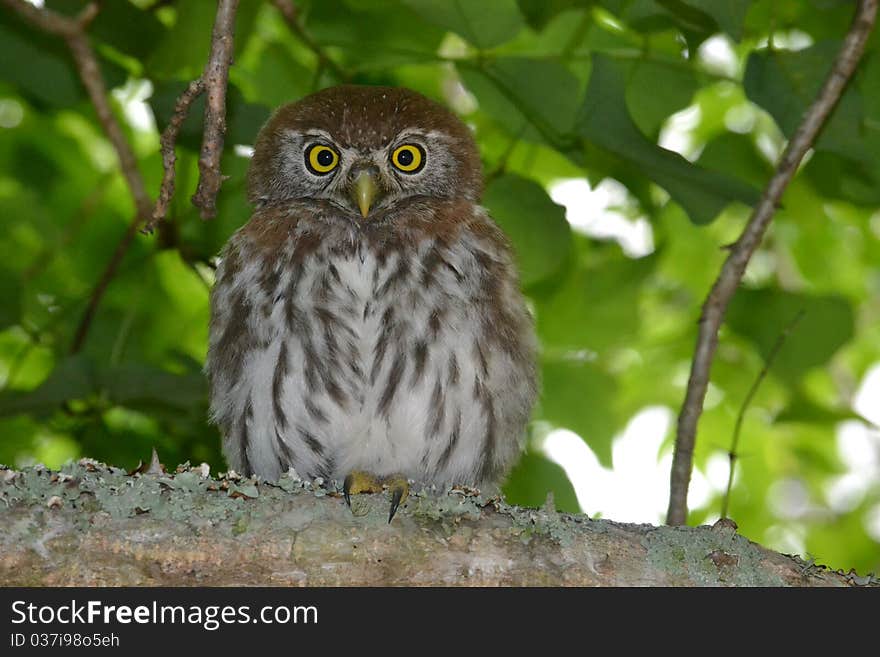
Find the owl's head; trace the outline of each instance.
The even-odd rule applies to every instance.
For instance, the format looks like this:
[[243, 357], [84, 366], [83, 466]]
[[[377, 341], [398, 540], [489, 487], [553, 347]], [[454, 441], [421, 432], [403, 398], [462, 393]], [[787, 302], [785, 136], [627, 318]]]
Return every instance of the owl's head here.
[[288, 200], [315, 200], [330, 203], [354, 220], [369, 219], [387, 211], [403, 201], [420, 197], [478, 200], [483, 188], [479, 155], [469, 129], [446, 108], [407, 88], [345, 85], [326, 89], [278, 109], [258, 134], [248, 177], [248, 198], [257, 206]]

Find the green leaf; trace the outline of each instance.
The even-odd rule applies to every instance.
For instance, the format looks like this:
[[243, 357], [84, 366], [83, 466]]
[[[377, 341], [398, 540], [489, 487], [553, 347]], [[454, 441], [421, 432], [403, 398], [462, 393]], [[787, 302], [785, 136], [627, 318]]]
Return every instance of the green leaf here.
[[533, 181], [515, 175], [504, 175], [492, 181], [486, 191], [484, 201], [492, 216], [505, 232], [513, 244], [520, 272], [522, 285], [526, 287], [552, 276], [558, 272], [566, 261], [571, 247], [571, 233], [562, 207], [553, 202], [542, 187]]
[[595, 3], [594, 0], [516, 0], [521, 13], [529, 25], [533, 28], [537, 30], [543, 29], [554, 17], [564, 11], [577, 8], [586, 8]]
[[731, 175], [757, 188], [763, 188], [772, 174], [773, 169], [760, 153], [749, 136], [735, 133], [726, 132], [707, 144], [697, 162], [706, 168]]
[[[0, 68], [0, 79], [9, 83], [28, 100], [40, 107], [64, 108], [73, 106], [86, 97], [70, 54], [62, 40], [41, 33], [14, 18], [10, 12], [2, 12], [0, 16], [0, 61], [8, 63]], [[99, 58], [102, 76], [109, 89], [119, 85], [126, 79], [126, 72], [115, 63]]]
[[[313, 5], [304, 17], [306, 29], [321, 46], [330, 46], [331, 55], [337, 55], [336, 51], [343, 50], [345, 67], [358, 72], [377, 69], [386, 74], [385, 69], [423, 62], [435, 62], [438, 48], [445, 33], [440, 27], [426, 24], [419, 14], [410, 7], [395, 0], [393, 8], [383, 7], [384, 3], [369, 2], [345, 3], [340, 0], [323, 0]], [[386, 79], [375, 80], [371, 79], [363, 82], [387, 84], [394, 81]]]
[[635, 339], [639, 326], [639, 301], [647, 279], [652, 273], [657, 261], [655, 255], [634, 260], [624, 257], [616, 245], [606, 245], [605, 257], [594, 266], [580, 266], [572, 270], [563, 282], [548, 295], [535, 297], [538, 332], [544, 346], [563, 351], [571, 350], [595, 352], [601, 355], [613, 348], [628, 344]]
[[[147, 57], [156, 47], [165, 32], [165, 27], [151, 11], [141, 9], [129, 0], [102, 3], [96, 18], [90, 23], [88, 31], [91, 38], [101, 41], [126, 54], [139, 59]], [[88, 4], [89, 0], [48, 0], [45, 5], [52, 10], [70, 16], [76, 16]]]
[[662, 148], [647, 139], [636, 127], [626, 108], [624, 77], [619, 65], [603, 55], [594, 55], [592, 73], [584, 102], [581, 108], [578, 121], [578, 132], [594, 145], [614, 155], [642, 172], [668, 191], [674, 200], [683, 206], [693, 223], [703, 224], [711, 222], [725, 206], [734, 201], [752, 204], [758, 200], [758, 192], [734, 178], [695, 166], [676, 153]]
[[66, 403], [89, 398], [102, 390], [110, 402], [134, 408], [171, 408], [183, 411], [203, 403], [207, 396], [206, 382], [203, 375], [198, 371], [182, 374], [175, 374], [146, 364], [128, 363], [102, 369], [97, 368], [84, 354], [69, 357], [59, 363], [44, 382], [32, 391], [24, 392], [12, 391], [0, 393], [0, 416], [28, 413], [39, 416], [50, 414]]
[[796, 30], [810, 36], [813, 42], [819, 42], [831, 38], [839, 38], [846, 33], [851, 24], [856, 3], [846, 0], [759, 0], [752, 3], [745, 20], [745, 32], [750, 35], [765, 36], [772, 32], [781, 33]]
[[296, 100], [309, 93], [314, 74], [293, 58], [288, 49], [277, 43], [271, 43], [259, 53], [256, 70], [251, 72], [238, 69], [238, 79], [248, 85], [248, 96], [253, 99], [259, 99], [260, 103], [274, 108]]
[[[57, 155], [50, 158], [51, 150], [47, 153], [47, 143], [35, 143], [37, 140], [21, 140], [16, 142], [13, 150], [15, 162], [15, 169], [21, 182], [28, 186], [39, 190], [43, 193], [47, 193], [58, 180], [61, 173], [57, 160]], [[48, 146], [58, 147], [58, 143], [53, 143]]]
[[859, 205], [874, 206], [880, 204], [880, 169], [866, 167], [864, 162], [826, 151], [816, 151], [803, 168], [804, 175], [808, 177], [812, 185], [822, 194], [829, 197], [843, 199]]
[[428, 22], [456, 33], [480, 49], [487, 49], [501, 44], [515, 36], [524, 25], [522, 17], [517, 6], [516, 0], [484, 0], [478, 3], [466, 0], [451, 0], [439, 2], [435, 0], [404, 0], [405, 4], [413, 9]]
[[546, 501], [548, 492], [552, 492], [557, 511], [575, 513], [581, 511], [574, 489], [563, 469], [558, 465], [533, 452], [526, 452], [510, 474], [503, 489], [507, 501], [512, 504], [534, 508], [542, 507]]
[[[164, 79], [177, 77], [192, 79], [202, 74], [210, 52], [212, 31], [218, 5], [213, 2], [181, 2], [174, 5], [177, 14], [173, 27], [166, 31], [144, 63], [149, 76]], [[236, 13], [234, 32], [234, 44], [236, 57], [242, 52], [252, 29], [257, 12], [262, 4], [253, 0], [246, 0], [241, 2]]]
[[542, 364], [542, 400], [540, 406], [540, 417], [558, 427], [564, 427], [576, 433], [586, 441], [604, 466], [611, 467], [611, 439], [619, 429], [618, 420], [613, 410], [617, 392], [617, 385], [615, 379], [600, 369], [595, 363], [573, 360], [545, 360]]
[[807, 397], [803, 393], [798, 393], [775, 418], [775, 422], [782, 423], [804, 423], [832, 425], [847, 420], [857, 420], [862, 419], [859, 415], [850, 409], [833, 409], [818, 405], [815, 401]]
[[21, 321], [22, 307], [22, 293], [20, 284], [18, 278], [14, 272], [1, 265], [0, 266], [0, 331]]
[[39, 104], [59, 107], [70, 106], [78, 102], [83, 95], [71, 64], [57, 44], [35, 43], [0, 22], [0, 60], [7, 62], [22, 62], [22, 65], [13, 66], [5, 65], [0, 68], [0, 77], [12, 85], [28, 99]]
[[668, 31], [675, 29], [681, 33], [691, 50], [696, 50], [700, 43], [710, 36], [716, 29], [713, 19], [705, 13], [687, 4], [681, 0], [631, 0], [625, 4], [625, 10], [621, 12], [621, 17], [631, 28], [646, 34]]
[[721, 29], [737, 41], [741, 40], [746, 15], [753, 4], [753, 0], [684, 0], [682, 4], [686, 4], [710, 16]]
[[626, 87], [626, 104], [632, 118], [643, 134], [654, 136], [658, 134], [665, 120], [674, 113], [683, 109], [689, 105], [699, 87], [694, 70], [686, 67], [675, 67], [648, 60], [634, 62]]
[[583, 86], [574, 74], [559, 62], [521, 57], [500, 57], [483, 65], [479, 71], [490, 80], [500, 96], [513, 105], [515, 109], [523, 118], [544, 132], [563, 136], [571, 133], [582, 96]]
[[126, 363], [110, 369], [100, 375], [100, 386], [107, 391], [111, 401], [122, 406], [139, 409], [161, 406], [186, 410], [207, 400], [207, 387], [205, 377], [199, 372], [184, 374], [177, 374], [139, 363]]
[[854, 310], [845, 298], [831, 295], [817, 296], [768, 289], [740, 289], [734, 297], [728, 310], [726, 324], [735, 332], [750, 340], [765, 360], [780, 335], [801, 310], [805, 313], [786, 338], [771, 367], [771, 372], [792, 383], [796, 382], [812, 368], [825, 365], [838, 350], [852, 338], [855, 328]]
[[[749, 56], [744, 79], [744, 88], [749, 99], [769, 112], [787, 137], [791, 137], [799, 125], [807, 108], [813, 103], [840, 48], [840, 41], [824, 41], [799, 51], [773, 51], [765, 50], [754, 52]], [[880, 145], [880, 127], [866, 120], [863, 96], [858, 88], [850, 86], [837, 104], [816, 143], [816, 150], [832, 151], [845, 158], [860, 160], [870, 165], [875, 165], [877, 149]]]
[[805, 110], [814, 100], [839, 47], [838, 42], [823, 42], [799, 51], [777, 51], [766, 50], [753, 52], [748, 59], [743, 82], [747, 97], [770, 113], [786, 136], [791, 137], [799, 125]]
[[66, 359], [58, 363], [47, 379], [35, 389], [27, 392], [7, 391], [0, 393], [0, 416], [28, 413], [38, 416], [49, 414], [56, 410], [63, 404], [71, 400], [86, 398], [96, 390], [96, 379], [93, 366], [84, 355], [78, 355]]

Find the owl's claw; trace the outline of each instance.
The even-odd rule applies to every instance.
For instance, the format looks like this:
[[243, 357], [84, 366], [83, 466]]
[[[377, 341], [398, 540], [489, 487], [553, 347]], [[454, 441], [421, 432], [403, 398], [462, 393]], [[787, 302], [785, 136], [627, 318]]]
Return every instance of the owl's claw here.
[[353, 471], [345, 477], [343, 484], [343, 496], [348, 506], [351, 507], [351, 500], [349, 496], [364, 493], [374, 493], [383, 491], [382, 482], [373, 475], [363, 471]]
[[345, 477], [343, 484], [343, 496], [347, 504], [351, 509], [351, 495], [380, 492], [387, 487], [390, 491], [392, 496], [391, 505], [388, 521], [390, 523], [402, 503], [407, 499], [409, 492], [409, 484], [404, 476], [392, 476], [380, 479], [369, 473], [361, 471], [354, 471]]
[[386, 480], [386, 484], [392, 492], [392, 498], [388, 522], [390, 524], [400, 504], [404, 502], [408, 496], [409, 492], [409, 485], [405, 477], [394, 477]]

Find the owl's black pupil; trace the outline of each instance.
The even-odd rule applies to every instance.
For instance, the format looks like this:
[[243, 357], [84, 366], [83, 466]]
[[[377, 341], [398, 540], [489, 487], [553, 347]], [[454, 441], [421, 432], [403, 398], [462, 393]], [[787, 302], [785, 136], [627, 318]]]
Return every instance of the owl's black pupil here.
[[333, 155], [331, 151], [326, 149], [322, 149], [317, 156], [317, 161], [320, 165], [325, 167], [330, 166], [333, 162]]
[[412, 164], [414, 157], [412, 151], [408, 150], [402, 150], [398, 155], [398, 163], [402, 166], [408, 166]]

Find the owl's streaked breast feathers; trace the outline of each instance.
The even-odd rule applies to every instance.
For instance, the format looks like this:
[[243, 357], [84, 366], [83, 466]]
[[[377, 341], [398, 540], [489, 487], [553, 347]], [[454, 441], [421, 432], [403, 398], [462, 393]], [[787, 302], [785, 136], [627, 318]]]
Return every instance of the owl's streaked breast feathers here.
[[536, 393], [535, 346], [532, 321], [520, 295], [513, 257], [503, 234], [477, 202], [482, 186], [478, 155], [468, 129], [444, 108], [407, 89], [345, 86], [326, 90], [277, 111], [258, 137], [248, 182], [249, 196], [258, 210], [224, 248], [213, 294], [208, 364], [212, 413], [224, 435], [224, 452], [232, 469], [272, 480], [291, 467], [304, 476], [340, 480], [355, 469], [383, 475], [399, 474], [424, 483], [492, 486], [508, 471], [518, 455]]

